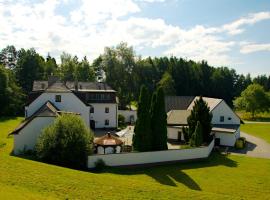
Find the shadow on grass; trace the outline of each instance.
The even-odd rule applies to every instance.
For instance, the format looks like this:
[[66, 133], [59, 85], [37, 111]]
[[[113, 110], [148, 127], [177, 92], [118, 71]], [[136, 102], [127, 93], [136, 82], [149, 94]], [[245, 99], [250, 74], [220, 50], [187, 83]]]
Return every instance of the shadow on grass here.
[[194, 169], [208, 167], [217, 166], [221, 165], [229, 167], [237, 167], [237, 162], [230, 159], [225, 155], [220, 154], [215, 152], [207, 159], [203, 160], [184, 163], [169, 164], [161, 166], [143, 167], [134, 167], [108, 168], [104, 169], [103, 172], [124, 175], [136, 175], [143, 174], [147, 175], [151, 177], [161, 184], [172, 186], [177, 186], [176, 182], [183, 184], [189, 188], [193, 190], [201, 190], [200, 186], [187, 174], [182, 170], [189, 169]]
[[254, 143], [247, 141], [246, 144], [245, 148], [241, 149], [239, 149], [231, 148], [230, 152], [242, 154], [247, 154], [248, 151], [253, 151], [256, 147], [257, 145]]

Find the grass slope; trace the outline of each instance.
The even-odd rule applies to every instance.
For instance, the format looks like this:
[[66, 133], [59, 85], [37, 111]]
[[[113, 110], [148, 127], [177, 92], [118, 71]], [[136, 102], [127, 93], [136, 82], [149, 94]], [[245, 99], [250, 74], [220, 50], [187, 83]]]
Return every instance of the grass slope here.
[[241, 131], [242, 131], [251, 135], [261, 138], [265, 140], [269, 143], [270, 143], [270, 123], [266, 124], [262, 123], [254, 123], [252, 124], [247, 124], [241, 125]]
[[223, 156], [215, 153], [208, 159], [200, 162], [176, 164], [156, 167], [135, 169], [108, 169], [102, 173], [95, 173], [79, 171], [46, 164], [8, 155], [12, 148], [13, 137], [6, 138], [7, 133], [20, 122], [21, 118], [0, 121], [1, 139], [7, 144], [0, 149], [0, 199], [111, 199], [198, 199], [270, 199], [270, 160], [251, 158], [236, 156]]

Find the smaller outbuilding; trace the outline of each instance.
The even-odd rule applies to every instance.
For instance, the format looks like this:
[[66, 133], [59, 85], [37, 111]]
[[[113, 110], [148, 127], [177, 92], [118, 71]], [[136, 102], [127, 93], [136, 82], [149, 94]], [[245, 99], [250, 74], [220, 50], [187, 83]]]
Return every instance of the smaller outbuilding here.
[[122, 149], [123, 141], [115, 136], [113, 136], [109, 131], [107, 134], [99, 138], [94, 141], [95, 147], [97, 154], [106, 154], [121, 153]]
[[[236, 141], [240, 136], [240, 125], [242, 122], [235, 112], [230, 108], [226, 102], [222, 99], [203, 97], [203, 99], [207, 104], [213, 117], [211, 122], [212, 124], [212, 133], [215, 137], [215, 145], [234, 146]], [[187, 120], [195, 103], [195, 101], [199, 99], [199, 97], [194, 97], [178, 96], [172, 97], [173, 96], [165, 98], [165, 104], [168, 111], [167, 114], [167, 133], [168, 139], [172, 141], [184, 142], [183, 127], [188, 127]]]

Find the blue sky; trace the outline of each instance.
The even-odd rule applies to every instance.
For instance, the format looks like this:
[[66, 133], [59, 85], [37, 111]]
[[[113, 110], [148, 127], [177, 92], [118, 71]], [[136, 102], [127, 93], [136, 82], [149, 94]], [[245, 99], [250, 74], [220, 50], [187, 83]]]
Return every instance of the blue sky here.
[[254, 76], [260, 74], [270, 75], [270, 0], [217, 0], [99, 0], [82, 0], [78, 1], [68, 0], [47, 0], [41, 1], [22, 0], [18, 1], [6, 0], [0, 0], [0, 49], [9, 44], [13, 44], [18, 48], [28, 48], [33, 47], [41, 54], [45, 56], [49, 53], [59, 60], [60, 54], [64, 51], [81, 57], [86, 56], [91, 60], [103, 52], [105, 46], [114, 46], [123, 41], [133, 46], [137, 54], [143, 57], [152, 56], [176, 56], [197, 61], [206, 60], [213, 66], [227, 66], [234, 69], [239, 73], [250, 73]]

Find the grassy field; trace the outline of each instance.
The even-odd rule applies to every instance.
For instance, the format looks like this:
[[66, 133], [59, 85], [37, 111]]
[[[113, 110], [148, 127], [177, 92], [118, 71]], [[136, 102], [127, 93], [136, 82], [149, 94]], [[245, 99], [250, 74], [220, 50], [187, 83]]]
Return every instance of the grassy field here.
[[269, 143], [270, 143], [270, 123], [253, 123], [254, 124], [250, 123], [252, 124], [245, 124], [241, 125], [241, 131], [242, 131], [251, 135], [253, 135], [257, 137], [259, 137], [265, 140]]
[[252, 117], [251, 113], [248, 113], [244, 111], [237, 111], [238, 116], [242, 118], [241, 119], [248, 121], [253, 121], [266, 122], [270, 122], [270, 112], [265, 112], [257, 113], [255, 117], [256, 118], [252, 118]]
[[207, 199], [270, 199], [270, 160], [251, 158], [236, 156], [225, 156], [215, 153], [208, 159], [203, 161], [191, 163], [182, 163], [157, 167], [134, 169], [108, 169], [101, 173], [86, 172], [59, 167], [25, 159], [9, 155], [12, 148], [13, 138], [11, 137], [7, 138], [7, 133], [17, 125], [21, 121], [21, 117], [15, 119], [1, 120], [0, 125], [0, 133], [1, 141], [6, 144], [0, 148], [0, 199], [111, 199]]

